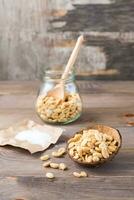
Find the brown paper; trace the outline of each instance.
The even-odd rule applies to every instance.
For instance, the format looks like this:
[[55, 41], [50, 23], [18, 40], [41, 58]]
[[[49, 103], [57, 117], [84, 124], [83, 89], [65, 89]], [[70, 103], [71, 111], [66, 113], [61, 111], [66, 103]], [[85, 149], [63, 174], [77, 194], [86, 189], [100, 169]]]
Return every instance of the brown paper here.
[[37, 151], [42, 151], [46, 149], [51, 145], [49, 144], [54, 144], [57, 142], [63, 131], [64, 130], [60, 128], [47, 125], [40, 125], [30, 120], [25, 120], [21, 122], [6, 129], [0, 131], [0, 146], [9, 145], [10, 145], [23, 148], [26, 149], [32, 153], [39, 152]]

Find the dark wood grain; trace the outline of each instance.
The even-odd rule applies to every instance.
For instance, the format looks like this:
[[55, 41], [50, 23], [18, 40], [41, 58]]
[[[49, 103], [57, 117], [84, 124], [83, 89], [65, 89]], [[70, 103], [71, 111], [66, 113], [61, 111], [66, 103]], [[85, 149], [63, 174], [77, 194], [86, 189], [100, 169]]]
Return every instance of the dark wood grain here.
[[[84, 108], [82, 118], [73, 123], [62, 127], [66, 129], [66, 130], [54, 148], [52, 146], [45, 152], [50, 155], [53, 150], [66, 145], [67, 139], [77, 131], [82, 128], [89, 125], [94, 122], [115, 127], [120, 131], [123, 141], [122, 147], [118, 155], [114, 159], [114, 160], [100, 167], [92, 168], [83, 167], [75, 163], [66, 155], [62, 158], [54, 159], [52, 160], [56, 162], [65, 162], [68, 166], [69, 169], [65, 172], [51, 169], [43, 169], [42, 163], [39, 159], [41, 154], [38, 153], [31, 155], [28, 151], [8, 146], [4, 147], [0, 147], [0, 200], [40, 200], [44, 199], [48, 200], [53, 199], [66, 200], [70, 199], [79, 200], [83, 199], [100, 200], [133, 200], [134, 194], [134, 126], [129, 127], [127, 123], [128, 121], [133, 120], [134, 106], [134, 92], [133, 88], [134, 82], [112, 82], [98, 81], [94, 82], [84, 81], [79, 81], [78, 84], [83, 98]], [[40, 123], [42, 123], [34, 111], [34, 103], [36, 98], [37, 90], [39, 86], [40, 82], [0, 82], [0, 128], [6, 127], [15, 122], [25, 118], [32, 119]], [[83, 179], [79, 179], [72, 176], [72, 172], [84, 170], [89, 174], [88, 178]], [[48, 171], [52, 171], [56, 177], [53, 181], [46, 178], [44, 174]]]
[[53, 20], [52, 22], [60, 21], [61, 22], [67, 22], [61, 27], [56, 29], [56, 28], [53, 30], [69, 31], [76, 32], [86, 30], [86, 31], [115, 32], [119, 32], [117, 31], [123, 32], [134, 31], [134, 25], [133, 27], [134, 19], [134, 4], [133, 0], [125, 1], [127, 0], [118, 0], [111, 4], [92, 4], [88, 3], [84, 5], [82, 3], [78, 5], [77, 6], [77, 2], [74, 6], [75, 9], [70, 10], [66, 15], [62, 16], [57, 19]]
[[[7, 197], [6, 199], [21, 200], [36, 200], [44, 198], [45, 199], [57, 199], [61, 200], [66, 199], [64, 200], [73, 199], [77, 200], [86, 199], [90, 199], [94, 200], [98, 199], [101, 200], [105, 199], [114, 200], [112, 199], [119, 200], [117, 199], [127, 200], [125, 199], [133, 200], [133, 187], [129, 186], [128, 186], [124, 187], [124, 185], [128, 184], [129, 185], [134, 181], [134, 177], [127, 177], [125, 180], [121, 177], [112, 178], [106, 177], [98, 177], [94, 178], [90, 177], [89, 179], [85, 180], [73, 180], [72, 182], [72, 178], [58, 178], [54, 181], [49, 181], [45, 178], [33, 177], [18, 177], [15, 179], [8, 177], [6, 178], [1, 178], [0, 183], [2, 187], [2, 191], [1, 200], [5, 200], [5, 193]], [[5, 185], [7, 185], [8, 189], [4, 188]], [[11, 192], [14, 191], [14, 193]]]
[[134, 0], [63, 0], [53, 0], [49, 1], [39, 0], [33, 0], [29, 1], [25, 0], [1, 0], [0, 3], [0, 80], [36, 80], [41, 78], [47, 68], [60, 69], [60, 70], [64, 68], [75, 44], [78, 35], [83, 34], [87, 36], [87, 39], [80, 52], [75, 65], [77, 74], [81, 78], [86, 79], [127, 80], [134, 80], [134, 28]]

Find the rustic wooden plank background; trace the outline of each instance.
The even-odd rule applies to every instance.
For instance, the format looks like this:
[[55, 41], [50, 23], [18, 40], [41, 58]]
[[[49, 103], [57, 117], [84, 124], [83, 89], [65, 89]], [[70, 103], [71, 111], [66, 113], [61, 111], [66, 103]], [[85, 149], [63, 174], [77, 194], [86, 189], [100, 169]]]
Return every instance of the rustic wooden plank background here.
[[120, 79], [125, 80], [127, 79], [134, 80], [134, 0], [64, 0], [18, 0], [0, 0], [0, 80], [31, 80], [40, 79], [45, 69], [50, 68], [60, 69], [64, 67], [75, 43], [77, 37], [80, 33], [84, 33], [86, 36], [86, 41], [83, 46], [76, 64], [77, 75], [91, 79]]

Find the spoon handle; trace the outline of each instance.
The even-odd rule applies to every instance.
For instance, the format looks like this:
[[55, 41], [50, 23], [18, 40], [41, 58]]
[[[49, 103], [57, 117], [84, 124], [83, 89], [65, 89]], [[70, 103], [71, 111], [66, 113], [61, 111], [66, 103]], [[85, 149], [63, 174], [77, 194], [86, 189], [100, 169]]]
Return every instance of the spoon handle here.
[[70, 70], [73, 66], [77, 57], [79, 50], [81, 45], [84, 40], [83, 35], [82, 35], [78, 37], [76, 44], [70, 57], [66, 66], [64, 73], [63, 72], [61, 79], [63, 80], [67, 78], [65, 77], [67, 77]]

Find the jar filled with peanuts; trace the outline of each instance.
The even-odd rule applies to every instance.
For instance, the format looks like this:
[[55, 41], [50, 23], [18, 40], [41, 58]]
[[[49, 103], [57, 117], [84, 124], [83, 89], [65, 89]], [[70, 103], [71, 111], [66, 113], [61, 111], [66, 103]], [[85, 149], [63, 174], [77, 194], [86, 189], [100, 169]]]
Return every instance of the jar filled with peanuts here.
[[61, 71], [55, 71], [49, 70], [45, 72], [44, 80], [39, 92], [36, 103], [36, 110], [39, 116], [44, 122], [56, 124], [67, 124], [74, 121], [79, 118], [82, 112], [82, 104], [81, 100], [75, 81], [75, 77], [74, 72], [70, 72], [67, 79], [64, 82], [64, 99], [58, 99], [52, 96], [47, 95], [49, 91], [51, 91], [60, 81], [60, 80], [62, 73]]

